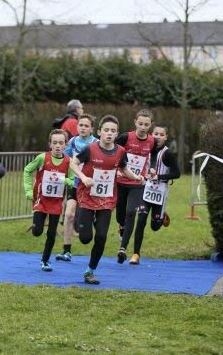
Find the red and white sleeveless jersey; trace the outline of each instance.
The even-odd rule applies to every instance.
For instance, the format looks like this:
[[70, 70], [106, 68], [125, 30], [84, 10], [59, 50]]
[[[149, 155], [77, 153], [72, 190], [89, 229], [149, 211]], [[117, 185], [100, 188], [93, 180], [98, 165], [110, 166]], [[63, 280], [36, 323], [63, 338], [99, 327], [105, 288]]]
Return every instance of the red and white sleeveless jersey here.
[[45, 158], [43, 166], [37, 171], [34, 186], [34, 199], [33, 210], [43, 212], [49, 214], [61, 215], [62, 209], [62, 205], [64, 193], [64, 184], [65, 178], [68, 173], [70, 163], [70, 159], [67, 155], [61, 160], [61, 164], [57, 165], [53, 164], [51, 152], [45, 153]]
[[112, 152], [108, 151], [108, 154], [105, 150], [101, 149], [98, 142], [96, 142], [89, 145], [90, 155], [89, 162], [84, 163], [82, 171], [87, 177], [92, 177], [94, 181], [94, 186], [87, 188], [81, 181], [79, 184], [77, 190], [77, 197], [80, 208], [81, 207], [93, 210], [111, 209], [115, 208], [116, 204], [117, 197], [116, 180], [116, 176], [117, 170], [122, 159], [125, 153], [125, 149], [119, 145], [115, 145], [115, 148]]
[[[133, 132], [128, 132], [128, 139], [126, 144], [124, 147], [128, 157], [128, 165], [127, 163], [128, 168], [132, 170], [136, 175], [141, 175], [145, 176], [148, 171], [149, 164], [150, 158], [150, 153], [154, 145], [154, 140], [153, 136], [149, 135], [146, 140], [140, 140], [136, 135], [136, 131], [131, 131]], [[123, 176], [119, 176], [117, 182], [121, 184], [132, 185], [141, 185], [140, 181], [133, 181]]]

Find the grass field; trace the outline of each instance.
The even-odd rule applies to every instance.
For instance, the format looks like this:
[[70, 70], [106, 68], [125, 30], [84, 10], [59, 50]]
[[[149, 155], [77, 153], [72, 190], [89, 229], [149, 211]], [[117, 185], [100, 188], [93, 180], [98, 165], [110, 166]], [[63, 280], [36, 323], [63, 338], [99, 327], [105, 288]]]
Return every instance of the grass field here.
[[[223, 298], [209, 296], [199, 297], [184, 295], [154, 294], [139, 292], [98, 291], [74, 288], [59, 289], [45, 285], [36, 287], [17, 286], [0, 284], [0, 301], [0, 354], [9, 354], [115, 354], [223, 354], [223, 339], [222, 335], [223, 319]], [[195, 210], [201, 220], [194, 221], [184, 218], [190, 214], [189, 200], [190, 196], [190, 177], [185, 176], [175, 182], [171, 188], [167, 210], [171, 217], [171, 225], [155, 233], [151, 232], [148, 224], [141, 255], [156, 258], [193, 259], [210, 257], [214, 244], [211, 234], [206, 207], [202, 205]], [[30, 252], [42, 252], [44, 237], [34, 238], [26, 231], [32, 220], [0, 222], [0, 250], [12, 250]], [[117, 227], [113, 217], [105, 253], [105, 255], [116, 255], [119, 245], [117, 234]], [[74, 239], [73, 254], [89, 254], [90, 246], [82, 246], [78, 239]], [[63, 242], [62, 237], [58, 236], [54, 250], [55, 253], [60, 251]], [[130, 257], [132, 250], [132, 240], [127, 251]], [[9, 269], [13, 267], [13, 259], [9, 265]]]

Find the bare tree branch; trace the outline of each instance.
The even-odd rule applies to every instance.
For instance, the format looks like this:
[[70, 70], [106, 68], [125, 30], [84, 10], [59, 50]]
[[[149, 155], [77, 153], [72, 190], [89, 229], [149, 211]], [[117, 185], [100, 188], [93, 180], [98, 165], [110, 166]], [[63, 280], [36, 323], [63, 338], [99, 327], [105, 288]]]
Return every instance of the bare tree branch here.
[[13, 6], [10, 1], [6, 0], [0, 0], [11, 9], [14, 15], [16, 22], [17, 26], [19, 24], [19, 20], [17, 12], [16, 7]]

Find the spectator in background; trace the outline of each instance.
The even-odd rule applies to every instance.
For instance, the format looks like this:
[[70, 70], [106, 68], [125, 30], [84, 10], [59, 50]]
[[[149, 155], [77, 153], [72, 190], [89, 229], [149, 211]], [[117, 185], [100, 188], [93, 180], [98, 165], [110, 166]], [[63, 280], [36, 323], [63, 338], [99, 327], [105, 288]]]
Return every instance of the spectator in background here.
[[83, 113], [83, 106], [79, 100], [73, 99], [68, 102], [67, 107], [67, 112], [65, 116], [61, 118], [56, 118], [53, 124], [53, 127], [58, 129], [62, 129], [66, 131], [69, 139], [73, 137], [78, 135], [77, 128], [78, 121], [78, 117]]
[[83, 107], [80, 101], [78, 100], [73, 99], [67, 103], [67, 113], [70, 114], [70, 117], [62, 124], [61, 129], [63, 129], [68, 132], [68, 137], [70, 138], [74, 136], [78, 135], [77, 126], [78, 121], [78, 117], [82, 114], [83, 114]]

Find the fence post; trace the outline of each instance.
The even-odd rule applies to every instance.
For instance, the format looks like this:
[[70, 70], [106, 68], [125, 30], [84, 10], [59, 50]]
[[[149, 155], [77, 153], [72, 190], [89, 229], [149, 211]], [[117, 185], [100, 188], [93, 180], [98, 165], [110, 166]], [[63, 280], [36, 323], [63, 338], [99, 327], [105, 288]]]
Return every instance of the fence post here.
[[192, 172], [191, 183], [191, 191], [190, 208], [190, 213], [187, 217], [186, 215], [186, 219], [195, 220], [200, 220], [200, 217], [195, 214], [195, 203], [194, 199], [195, 193], [195, 176], [196, 172], [195, 163], [195, 152], [192, 156], [191, 165], [192, 163], [192, 167], [191, 174]]

